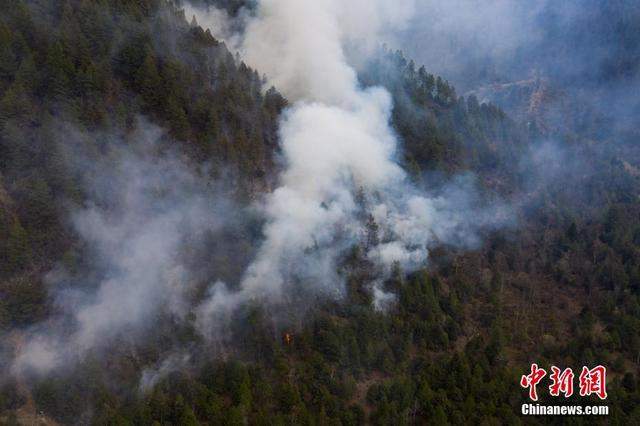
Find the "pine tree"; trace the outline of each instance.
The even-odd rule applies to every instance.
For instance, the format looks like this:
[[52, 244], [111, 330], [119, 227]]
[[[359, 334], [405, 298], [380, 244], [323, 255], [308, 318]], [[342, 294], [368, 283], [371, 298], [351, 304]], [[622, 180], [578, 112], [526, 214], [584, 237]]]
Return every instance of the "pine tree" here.
[[14, 120], [15, 123], [25, 124], [33, 112], [33, 105], [23, 84], [16, 82], [14, 82], [0, 100], [0, 126], [8, 120]]
[[161, 80], [155, 59], [151, 52], [147, 52], [142, 63], [135, 74], [135, 81], [137, 89], [150, 108], [155, 108], [159, 103], [160, 95], [162, 92]]
[[173, 96], [172, 98], [166, 99], [166, 104], [164, 112], [168, 120], [172, 136], [179, 140], [186, 140], [189, 138], [190, 124], [186, 113], [184, 109]]
[[9, 80], [13, 75], [17, 67], [17, 59], [12, 47], [13, 39], [11, 30], [4, 22], [0, 21], [0, 79]]
[[47, 88], [48, 92], [52, 97], [60, 100], [67, 99], [71, 88], [71, 81], [70, 77], [74, 72], [74, 67], [68, 56], [64, 51], [62, 44], [57, 41], [50, 45], [47, 54], [46, 62], [47, 76]]

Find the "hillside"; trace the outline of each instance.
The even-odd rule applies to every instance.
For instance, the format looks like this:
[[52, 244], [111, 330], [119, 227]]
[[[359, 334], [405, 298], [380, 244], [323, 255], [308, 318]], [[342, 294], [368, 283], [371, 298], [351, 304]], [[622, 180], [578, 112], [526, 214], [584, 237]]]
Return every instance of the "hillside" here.
[[[600, 423], [633, 424], [640, 421], [640, 176], [638, 151], [626, 138], [577, 125], [548, 124], [540, 80], [503, 85], [490, 94], [478, 91], [462, 97], [450, 83], [393, 49], [377, 48], [356, 75], [355, 103], [377, 97], [379, 87], [390, 93], [390, 138], [399, 142], [391, 157], [409, 176], [399, 189], [453, 205], [452, 230], [434, 227], [419, 266], [394, 261], [389, 271], [370, 254], [396, 245], [378, 210], [387, 188], [368, 191], [366, 177], [345, 177], [354, 195], [352, 204], [340, 179], [319, 212], [339, 217], [339, 201], [347, 197], [356, 222], [337, 222], [332, 234], [314, 233], [302, 256], [284, 249], [282, 292], [240, 299], [248, 271], [268, 248], [274, 228], [293, 240], [303, 228], [269, 227], [277, 218], [295, 216], [296, 204], [282, 213], [267, 197], [283, 193], [283, 180], [304, 181], [308, 176], [293, 174], [287, 136], [296, 129], [295, 113], [322, 103], [287, 99], [287, 87], [272, 87], [269, 80], [173, 2], [161, 0], [0, 0], [0, 375], [0, 422], [10, 424], [526, 424], [559, 423], [558, 419], [518, 415], [526, 396], [518, 381], [532, 363], [578, 366], [607, 365], [610, 415]], [[321, 147], [314, 146], [306, 172], [323, 171]], [[213, 2], [233, 16], [247, 2]], [[600, 403], [574, 395], [566, 404]], [[314, 268], [324, 272], [327, 263], [332, 273], [318, 279]], [[422, 230], [406, 218], [410, 233]], [[353, 231], [360, 239], [339, 239]], [[558, 90], [552, 99], [571, 95]]]

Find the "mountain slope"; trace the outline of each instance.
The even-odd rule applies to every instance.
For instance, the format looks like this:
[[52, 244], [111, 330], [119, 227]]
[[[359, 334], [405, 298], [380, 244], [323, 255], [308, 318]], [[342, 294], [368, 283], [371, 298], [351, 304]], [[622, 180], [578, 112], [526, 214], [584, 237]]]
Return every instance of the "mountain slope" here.
[[[633, 423], [639, 418], [638, 359], [640, 352], [640, 242], [637, 159], [608, 144], [572, 135], [552, 134], [555, 144], [534, 127], [519, 123], [495, 106], [459, 96], [449, 83], [410, 62], [401, 53], [381, 49], [358, 77], [363, 86], [383, 85], [394, 99], [392, 123], [403, 144], [399, 159], [420, 186], [435, 192], [448, 190], [440, 183], [465, 173], [475, 174], [481, 198], [491, 199], [497, 193], [513, 204], [518, 223], [506, 230], [487, 232], [486, 241], [467, 253], [445, 245], [433, 249], [428, 267], [407, 276], [398, 269], [381, 288], [397, 297], [387, 313], [373, 309], [371, 283], [375, 271], [363, 245], [351, 246], [340, 267], [347, 286], [344, 301], [308, 300], [294, 294], [277, 309], [249, 304], [234, 315], [228, 340], [208, 343], [197, 332], [195, 309], [215, 271], [236, 279], [260, 237], [260, 219], [244, 219], [244, 207], [271, 188], [278, 168], [277, 122], [287, 102], [275, 89], [265, 90], [261, 78], [204, 29], [193, 26], [173, 3], [157, 0], [80, 1], [0, 1], [0, 68], [0, 258], [10, 260], [0, 265], [0, 332], [5, 336], [26, 334], [55, 320], [62, 308], [54, 275], [62, 268], [69, 273], [68, 297], [90, 290], [102, 266], [72, 221], [77, 213], [98, 207], [121, 214], [109, 201], [135, 172], [169, 174], [168, 182], [152, 180], [149, 216], [124, 230], [133, 234], [192, 187], [191, 176], [167, 173], [176, 163], [196, 170], [195, 184], [225, 177], [231, 181], [232, 214], [240, 219], [221, 231], [194, 232], [170, 257], [187, 258], [189, 300], [194, 302], [183, 316], [164, 306], [152, 315], [148, 327], [127, 329], [106, 343], [107, 350], [90, 350], [77, 363], [42, 374], [31, 372], [0, 384], [0, 411], [6, 420], [27, 401], [60, 424], [279, 424], [532, 423], [545, 421], [517, 416], [525, 395], [517, 383], [532, 361], [577, 367], [601, 362], [610, 368], [610, 423]], [[119, 151], [136, 148], [150, 131], [149, 161], [132, 162], [134, 171], [121, 167]], [[101, 197], [84, 181], [104, 172], [111, 169]], [[0, 359], [13, 361], [15, 339], [2, 339]], [[376, 220], [370, 219], [366, 245], [378, 240]], [[127, 234], [115, 225], [106, 229], [127, 242]], [[1, 377], [10, 377], [10, 362], [2, 364]], [[152, 303], [153, 293], [142, 294], [143, 303]], [[157, 268], [150, 256], [143, 268]], [[162, 226], [162, 233], [171, 234], [172, 226]], [[568, 403], [585, 402], [575, 396]]]

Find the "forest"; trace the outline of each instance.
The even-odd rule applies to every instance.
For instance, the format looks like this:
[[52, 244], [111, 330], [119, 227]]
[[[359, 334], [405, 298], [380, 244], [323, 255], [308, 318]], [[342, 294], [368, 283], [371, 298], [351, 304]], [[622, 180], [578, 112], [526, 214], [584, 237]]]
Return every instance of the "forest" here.
[[[202, 334], [199, 310], [210, 295], [212, 281], [232, 283], [226, 291], [241, 291], [238, 283], [259, 253], [267, 219], [253, 207], [280, 185], [287, 155], [281, 121], [298, 104], [213, 32], [184, 11], [184, 3], [165, 0], [0, 0], [0, 424], [182, 425], [535, 424], [640, 424], [640, 153], [636, 144], [640, 128], [613, 130], [616, 117], [576, 101], [571, 125], [555, 128], [520, 120], [496, 105], [457, 92], [453, 84], [395, 48], [380, 44], [357, 70], [358, 89], [384, 88], [393, 103], [388, 122], [400, 144], [396, 159], [414, 188], [443, 196], [455, 181], [475, 194], [468, 209], [500, 203], [509, 206], [509, 220], [479, 229], [472, 244], [444, 241], [428, 246], [428, 260], [411, 269], [396, 263], [384, 274], [368, 253], [385, 242], [384, 225], [357, 206], [365, 237], [341, 246], [336, 275], [344, 282], [340, 298], [310, 291], [304, 274], [285, 282], [283, 299], [272, 305], [252, 299], [224, 315], [230, 318], [213, 340]], [[529, 400], [519, 381], [533, 362], [548, 367], [607, 366], [608, 417], [521, 416], [519, 406]], [[50, 368], [16, 368], [32, 336], [51, 335], [66, 343], [85, 336], [84, 317], [97, 330], [77, 357]], [[103, 311], [76, 310], [103, 296], [103, 284], [126, 274], [136, 291], [117, 317], [157, 303], [133, 320], [97, 322]], [[596, 396], [555, 399], [540, 385], [541, 404], [602, 405]], [[232, 16], [255, 7], [258, 2], [208, 1]], [[629, 61], [619, 61], [607, 78], [626, 78], [633, 69]], [[146, 238], [168, 249], [129, 248], [119, 240], [146, 244]], [[173, 273], [179, 276], [181, 301], [173, 306]], [[378, 294], [391, 295], [388, 308], [378, 309]], [[364, 206], [376, 197], [374, 193], [355, 197]], [[209, 194], [225, 200], [208, 205]]]

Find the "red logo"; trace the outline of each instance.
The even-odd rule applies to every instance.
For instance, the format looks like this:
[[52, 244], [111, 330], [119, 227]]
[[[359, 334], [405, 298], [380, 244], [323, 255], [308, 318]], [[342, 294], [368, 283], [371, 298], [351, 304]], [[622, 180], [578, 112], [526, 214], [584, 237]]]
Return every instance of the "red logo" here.
[[566, 368], [561, 374], [559, 368], [555, 366], [551, 366], [552, 373], [550, 376], [552, 383], [549, 387], [550, 395], [555, 396], [559, 396], [562, 392], [566, 398], [570, 397], [573, 393], [573, 382], [574, 374], [571, 368]]
[[[579, 377], [579, 395], [584, 397], [594, 394], [603, 400], [607, 398], [606, 383], [606, 367], [599, 365], [592, 369], [584, 366]], [[555, 366], [551, 366], [551, 373], [549, 376], [551, 383], [548, 388], [551, 396], [557, 397], [563, 394], [565, 398], [572, 396], [574, 391], [574, 374], [571, 368], [566, 368], [563, 370]], [[539, 368], [537, 364], [533, 363], [529, 374], [521, 376], [520, 386], [529, 390], [529, 398], [534, 401], [538, 400], [537, 386], [547, 374], [546, 370]]]
[[537, 364], [533, 363], [531, 366], [531, 373], [528, 375], [523, 375], [521, 378], [520, 385], [524, 388], [529, 388], [529, 396], [533, 401], [537, 401], [538, 399], [536, 386], [542, 379], [548, 373], [543, 369], [539, 369]]
[[584, 365], [579, 378], [580, 386], [580, 396], [588, 396], [595, 393], [599, 398], [603, 400], [607, 398], [606, 385], [606, 368], [599, 364], [598, 366], [590, 370]]

